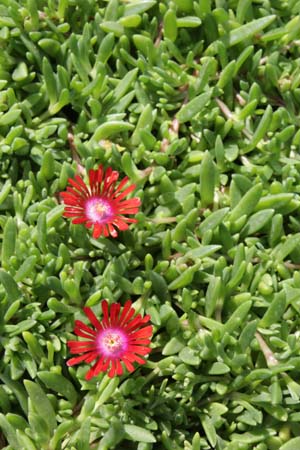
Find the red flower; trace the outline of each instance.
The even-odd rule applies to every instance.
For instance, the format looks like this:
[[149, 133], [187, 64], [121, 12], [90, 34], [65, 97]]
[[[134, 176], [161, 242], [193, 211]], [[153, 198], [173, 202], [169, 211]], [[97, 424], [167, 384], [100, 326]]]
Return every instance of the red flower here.
[[123, 374], [123, 368], [121, 362], [123, 362], [127, 370], [131, 372], [135, 369], [132, 363], [137, 362], [143, 365], [146, 361], [141, 357], [149, 354], [151, 350], [149, 346], [152, 333], [152, 325], [143, 326], [150, 320], [149, 314], [143, 317], [139, 314], [134, 317], [135, 311], [131, 306], [131, 300], [127, 301], [120, 315], [121, 306], [118, 302], [111, 305], [110, 312], [106, 299], [101, 302], [103, 314], [102, 322], [99, 322], [91, 309], [87, 307], [83, 309], [94, 328], [89, 327], [79, 320], [75, 320], [75, 327], [74, 331], [76, 335], [88, 339], [84, 341], [68, 341], [67, 344], [72, 354], [82, 353], [82, 355], [71, 358], [67, 363], [68, 366], [72, 366], [84, 361], [87, 363], [97, 360], [87, 373], [85, 378], [88, 380], [102, 372], [106, 372], [109, 368], [108, 377], [118, 376]]
[[92, 236], [97, 239], [102, 234], [106, 237], [110, 235], [116, 238], [118, 234], [116, 228], [122, 231], [128, 229], [128, 223], [137, 223], [136, 219], [125, 217], [124, 214], [136, 214], [140, 205], [140, 199], [136, 197], [126, 200], [125, 197], [134, 190], [136, 186], [133, 183], [123, 190], [128, 181], [128, 177], [123, 178], [118, 186], [115, 186], [119, 176], [119, 172], [115, 171], [110, 167], [105, 171], [101, 164], [97, 170], [89, 170], [89, 185], [88, 187], [80, 176], [76, 174], [75, 179], [69, 178], [68, 180], [72, 187], [68, 186], [66, 192], [61, 193], [65, 205], [64, 216], [72, 218], [72, 223], [77, 224], [84, 223], [87, 228], [94, 226]]

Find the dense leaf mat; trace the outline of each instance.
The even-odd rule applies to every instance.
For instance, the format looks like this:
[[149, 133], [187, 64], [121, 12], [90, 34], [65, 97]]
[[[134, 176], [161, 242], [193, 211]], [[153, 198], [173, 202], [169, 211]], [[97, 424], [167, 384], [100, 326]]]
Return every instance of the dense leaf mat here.
[[[0, 374], [0, 447], [12, 450], [166, 449], [183, 450], [300, 450], [300, 335], [299, 331], [300, 289], [299, 145], [300, 67], [300, 0], [178, 0], [157, 2], [153, 0], [0, 0], [0, 217], [1, 239], [0, 303], [1, 351]], [[110, 379], [102, 374], [88, 382], [84, 378], [89, 366], [67, 367], [67, 340], [73, 338], [74, 318], [85, 320], [81, 307], [87, 305], [100, 317], [100, 299], [123, 304], [130, 297], [136, 310], [151, 315], [154, 332], [148, 363], [133, 373]], [[68, 178], [101, 165], [112, 167], [138, 186], [134, 194], [143, 201], [137, 222], [115, 239], [102, 237], [96, 240], [83, 225], [73, 225], [64, 217], [60, 194], [66, 187]]]

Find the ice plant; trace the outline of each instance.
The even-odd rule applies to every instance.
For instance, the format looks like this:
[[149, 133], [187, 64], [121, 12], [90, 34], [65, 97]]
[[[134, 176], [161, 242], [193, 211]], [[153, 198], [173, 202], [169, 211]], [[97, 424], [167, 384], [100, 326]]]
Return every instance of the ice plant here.
[[137, 213], [140, 205], [140, 199], [136, 197], [129, 199], [124, 198], [137, 187], [133, 184], [123, 189], [128, 182], [128, 177], [123, 178], [116, 187], [120, 172], [113, 170], [110, 166], [106, 171], [101, 164], [97, 170], [89, 170], [89, 187], [79, 175], [76, 175], [74, 179], [70, 178], [68, 180], [71, 186], [67, 187], [66, 191], [60, 194], [65, 204], [64, 216], [72, 218], [72, 223], [77, 224], [83, 224], [88, 228], [93, 227], [93, 237], [97, 238], [102, 235], [107, 236], [117, 237], [118, 233], [116, 229], [123, 230], [128, 229], [129, 223], [137, 223], [136, 219], [126, 217], [125, 215]]
[[72, 358], [67, 362], [68, 367], [84, 362], [89, 363], [96, 361], [87, 373], [85, 378], [88, 380], [102, 372], [108, 372], [109, 377], [119, 376], [123, 374], [122, 362], [128, 371], [132, 372], [135, 368], [132, 363], [136, 362], [143, 365], [146, 362], [143, 356], [149, 354], [151, 350], [149, 346], [152, 333], [152, 325], [146, 325], [150, 319], [149, 314], [143, 317], [139, 314], [135, 315], [135, 311], [130, 300], [126, 301], [122, 311], [120, 303], [113, 303], [109, 309], [108, 302], [104, 299], [101, 303], [103, 315], [101, 323], [97, 318], [91, 309], [88, 307], [83, 308], [84, 312], [92, 324], [92, 327], [88, 326], [79, 320], [75, 320], [75, 326], [74, 331], [77, 336], [87, 339], [83, 341], [68, 341], [67, 344], [72, 354], [81, 354]]

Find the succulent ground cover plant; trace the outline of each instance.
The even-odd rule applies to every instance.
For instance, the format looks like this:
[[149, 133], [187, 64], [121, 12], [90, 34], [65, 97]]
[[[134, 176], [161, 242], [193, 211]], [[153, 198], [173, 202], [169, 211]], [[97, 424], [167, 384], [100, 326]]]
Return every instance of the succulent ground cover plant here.
[[209, 450], [300, 450], [300, 170], [300, 2], [296, 0], [197, 0], [128, 0], [0, 0], [0, 227], [1, 249], [0, 292], [0, 448], [8, 450]]

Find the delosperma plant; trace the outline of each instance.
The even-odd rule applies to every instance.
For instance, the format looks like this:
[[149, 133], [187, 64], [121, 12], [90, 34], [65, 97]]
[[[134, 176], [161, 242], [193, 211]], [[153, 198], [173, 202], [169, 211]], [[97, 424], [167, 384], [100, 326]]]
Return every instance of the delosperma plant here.
[[84, 312], [90, 320], [93, 328], [86, 325], [79, 320], [75, 322], [75, 334], [88, 340], [83, 341], [68, 341], [67, 344], [70, 349], [71, 353], [81, 353], [83, 354], [70, 359], [67, 364], [70, 366], [83, 362], [89, 362], [96, 361], [90, 370], [86, 373], [86, 379], [88, 380], [96, 376], [101, 372], [108, 372], [109, 377], [119, 376], [123, 374], [122, 362], [130, 373], [134, 371], [133, 361], [143, 364], [147, 361], [141, 357], [147, 355], [151, 350], [149, 346], [151, 342], [152, 329], [151, 325], [143, 326], [151, 320], [149, 314], [142, 318], [139, 314], [135, 316], [135, 311], [131, 306], [131, 302], [129, 299], [125, 304], [123, 310], [120, 315], [120, 303], [112, 303], [110, 311], [106, 299], [101, 302], [102, 307], [103, 317], [101, 323], [96, 317], [91, 309], [87, 307], [84, 308]]
[[108, 0], [1, 0], [0, 5], [0, 345], [0, 449], [17, 450], [300, 450], [300, 272], [300, 120], [300, 5], [298, 0], [199, 0]]
[[67, 191], [60, 194], [64, 201], [65, 205], [65, 209], [64, 216], [73, 218], [71, 223], [78, 224], [84, 224], [88, 228], [93, 226], [93, 230], [92, 237], [97, 238], [103, 234], [106, 238], [110, 235], [115, 238], [118, 235], [116, 227], [123, 231], [128, 229], [128, 223], [137, 223], [136, 219], [124, 216], [124, 214], [135, 214], [139, 211], [140, 202], [140, 198], [132, 198], [126, 200], [126, 196], [135, 189], [135, 184], [131, 185], [124, 189], [129, 177], [125, 177], [116, 188], [115, 185], [119, 176], [118, 172], [108, 168], [105, 172], [101, 164], [98, 169], [89, 171], [89, 188], [78, 174], [73, 181], [71, 177], [68, 182], [72, 185], [67, 187]]

